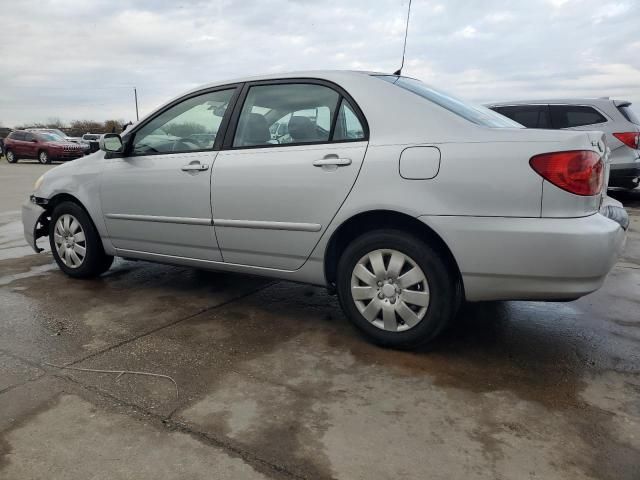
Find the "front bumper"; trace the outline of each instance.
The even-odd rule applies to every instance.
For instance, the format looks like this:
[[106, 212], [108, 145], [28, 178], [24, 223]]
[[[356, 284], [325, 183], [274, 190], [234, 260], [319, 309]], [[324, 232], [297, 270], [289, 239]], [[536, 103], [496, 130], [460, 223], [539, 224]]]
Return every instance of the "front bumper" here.
[[590, 216], [578, 218], [521, 218], [432, 216], [419, 218], [440, 235], [449, 247], [458, 264], [462, 275], [466, 299], [470, 301], [493, 300], [573, 300], [599, 289], [622, 252], [626, 239], [625, 231], [619, 223], [599, 213]]
[[46, 213], [43, 207], [34, 203], [30, 198], [22, 205], [22, 219], [25, 239], [30, 246], [38, 253], [44, 249], [37, 247], [37, 238], [44, 235]]

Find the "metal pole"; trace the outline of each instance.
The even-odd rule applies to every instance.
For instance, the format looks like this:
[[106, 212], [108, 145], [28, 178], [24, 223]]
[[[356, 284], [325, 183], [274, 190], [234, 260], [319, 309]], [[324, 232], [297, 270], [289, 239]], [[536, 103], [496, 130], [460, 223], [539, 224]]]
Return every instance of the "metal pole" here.
[[137, 90], [135, 86], [134, 89], [135, 104], [136, 110], [136, 118], [137, 122], [139, 120], [138, 103]]

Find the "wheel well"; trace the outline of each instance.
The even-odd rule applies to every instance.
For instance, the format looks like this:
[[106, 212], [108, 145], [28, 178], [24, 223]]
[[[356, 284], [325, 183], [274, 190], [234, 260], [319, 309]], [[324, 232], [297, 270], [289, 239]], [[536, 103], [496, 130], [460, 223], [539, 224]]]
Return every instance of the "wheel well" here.
[[463, 295], [463, 284], [461, 274], [457, 262], [447, 245], [437, 233], [418, 219], [399, 212], [383, 210], [365, 212], [357, 215], [344, 222], [333, 234], [326, 249], [324, 265], [327, 284], [331, 287], [335, 286], [337, 265], [342, 254], [351, 241], [368, 231], [390, 228], [405, 231], [412, 234], [421, 239], [440, 252], [456, 278], [461, 295]]

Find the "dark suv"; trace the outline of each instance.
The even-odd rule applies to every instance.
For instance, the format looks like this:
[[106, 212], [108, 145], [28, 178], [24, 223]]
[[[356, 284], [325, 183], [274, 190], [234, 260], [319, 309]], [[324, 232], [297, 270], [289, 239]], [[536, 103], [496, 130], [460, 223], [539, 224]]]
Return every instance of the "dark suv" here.
[[61, 137], [53, 133], [35, 132], [17, 130], [10, 133], [6, 139], [4, 148], [6, 157], [9, 163], [14, 163], [21, 159], [36, 159], [43, 164], [49, 164], [53, 160], [72, 160], [83, 156], [85, 152], [85, 148], [78, 144], [67, 141]]

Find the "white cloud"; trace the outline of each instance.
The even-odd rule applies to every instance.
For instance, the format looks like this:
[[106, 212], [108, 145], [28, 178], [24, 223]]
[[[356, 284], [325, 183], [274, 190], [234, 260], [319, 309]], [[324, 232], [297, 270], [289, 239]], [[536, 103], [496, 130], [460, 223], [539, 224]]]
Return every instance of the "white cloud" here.
[[[135, 2], [120, 0], [0, 1], [3, 25], [0, 36], [3, 47], [0, 81], [0, 123], [7, 125], [56, 117], [68, 120], [76, 118], [134, 118], [132, 86], [138, 86], [141, 114], [195, 85], [246, 75], [305, 69], [348, 68], [393, 71], [399, 68], [408, 0], [326, 0], [319, 2], [304, 0], [139, 0]], [[413, 1], [404, 72], [466, 97], [480, 101], [542, 96], [603, 95], [619, 96], [640, 104], [640, 66], [638, 24], [640, 1], [556, 0], [507, 1], [507, 0]]]
[[477, 32], [476, 28], [470, 25], [468, 25], [463, 28], [455, 32], [455, 35], [466, 38], [472, 38], [476, 36]]

